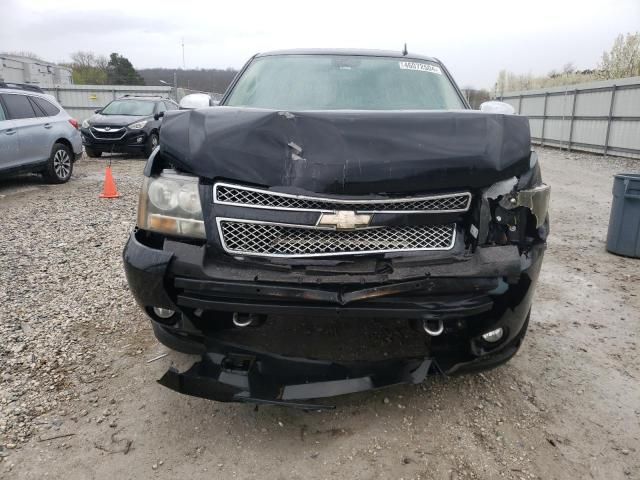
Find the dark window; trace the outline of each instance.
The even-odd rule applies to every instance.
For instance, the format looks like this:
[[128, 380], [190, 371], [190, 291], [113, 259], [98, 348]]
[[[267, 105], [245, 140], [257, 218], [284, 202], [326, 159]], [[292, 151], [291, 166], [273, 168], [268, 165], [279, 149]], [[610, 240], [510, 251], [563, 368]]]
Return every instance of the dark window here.
[[7, 118], [3, 107], [1, 103], [0, 104], [0, 121], [6, 120]]
[[27, 97], [25, 95], [13, 94], [6, 94], [2, 96], [8, 111], [9, 117], [13, 119], [35, 118], [37, 116]]
[[35, 103], [33, 97], [28, 96], [29, 101], [37, 117], [45, 117], [47, 116], [45, 112]]
[[119, 115], [142, 116], [149, 116], [153, 115], [155, 106], [154, 102], [146, 100], [140, 100], [131, 99], [127, 100], [117, 100], [113, 101], [103, 108], [101, 112], [102, 115]]
[[54, 105], [48, 101], [42, 98], [38, 97], [30, 97], [40, 108], [44, 112], [46, 116], [56, 116], [60, 112], [59, 108]]

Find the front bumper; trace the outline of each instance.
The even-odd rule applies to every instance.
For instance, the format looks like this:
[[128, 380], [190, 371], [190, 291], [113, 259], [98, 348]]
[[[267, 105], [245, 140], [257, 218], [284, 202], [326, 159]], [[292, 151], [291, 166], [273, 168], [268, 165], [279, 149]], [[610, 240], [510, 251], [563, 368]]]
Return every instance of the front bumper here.
[[258, 351], [208, 338], [206, 349], [202, 359], [185, 372], [181, 373], [171, 367], [158, 382], [163, 385], [184, 394], [226, 402], [237, 402], [263, 404], [275, 404], [305, 409], [325, 409], [334, 407], [321, 403], [308, 403], [309, 400], [365, 391], [401, 384], [418, 384], [424, 381], [432, 365], [432, 360], [427, 357], [405, 358], [374, 362], [340, 362], [290, 357]]
[[144, 149], [149, 135], [143, 130], [126, 130], [123, 137], [118, 139], [100, 138], [96, 138], [88, 128], [81, 128], [82, 145], [99, 151], [117, 153], [138, 153]]
[[[428, 373], [454, 374], [492, 368], [505, 362], [517, 352], [526, 329], [533, 294], [540, 270], [545, 244], [537, 244], [525, 255], [519, 255], [516, 246], [483, 248], [455, 263], [416, 266], [415, 262], [395, 265], [392, 272], [369, 274], [295, 274], [285, 269], [240, 266], [225, 258], [208, 258], [205, 246], [165, 240], [161, 247], [148, 245], [143, 231], [131, 235], [123, 254], [126, 274], [132, 293], [151, 318], [155, 333], [160, 341], [178, 350], [204, 354], [202, 361], [183, 374], [169, 370], [160, 382], [184, 393], [225, 401], [249, 401], [267, 403], [295, 403], [300, 400], [358, 391], [399, 383], [420, 383]], [[430, 339], [421, 355], [378, 362], [350, 363], [312, 360], [271, 353], [222, 340], [212, 328], [218, 320], [205, 312], [239, 312], [303, 317], [370, 318], [421, 320], [443, 320], [444, 334]], [[155, 316], [151, 307], [169, 308], [180, 313], [170, 323]], [[482, 339], [482, 333], [503, 328], [504, 336], [497, 344], [490, 344]], [[237, 357], [243, 359], [242, 368], [235, 367]]]

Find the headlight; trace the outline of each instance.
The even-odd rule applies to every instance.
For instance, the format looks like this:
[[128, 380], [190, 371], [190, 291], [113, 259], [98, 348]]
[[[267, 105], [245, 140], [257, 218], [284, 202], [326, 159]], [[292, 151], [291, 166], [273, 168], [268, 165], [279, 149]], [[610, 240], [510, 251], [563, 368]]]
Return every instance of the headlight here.
[[159, 178], [149, 183], [148, 194], [149, 200], [151, 204], [161, 211], [172, 211], [178, 204], [178, 199], [179, 185], [175, 181], [163, 178]]
[[199, 193], [197, 184], [187, 184], [182, 186], [178, 194], [178, 204], [183, 210], [192, 214], [201, 213], [201, 207]]
[[88, 119], [85, 119], [82, 123], [82, 128], [88, 128], [90, 127], [90, 123], [89, 123]]
[[136, 122], [132, 124], [129, 125], [128, 128], [134, 130], [138, 130], [144, 128], [147, 122], [147, 120], [143, 120], [143, 121]]
[[138, 211], [138, 224], [139, 228], [169, 235], [181, 236], [195, 238], [206, 238], [198, 187], [198, 178], [190, 175], [179, 174], [173, 171], [166, 170], [156, 177], [145, 177], [140, 196]]

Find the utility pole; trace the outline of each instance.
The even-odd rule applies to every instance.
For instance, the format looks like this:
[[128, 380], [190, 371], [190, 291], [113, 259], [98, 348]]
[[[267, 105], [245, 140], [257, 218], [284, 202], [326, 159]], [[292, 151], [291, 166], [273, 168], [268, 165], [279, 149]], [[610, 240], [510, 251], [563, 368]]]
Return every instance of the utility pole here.
[[174, 71], [174, 90], [176, 101], [177, 102], [179, 102], [178, 93], [177, 75], [177, 71]]
[[182, 37], [182, 51], [183, 69], [185, 69], [186, 68], [185, 63], [185, 56], [184, 41], [184, 37]]

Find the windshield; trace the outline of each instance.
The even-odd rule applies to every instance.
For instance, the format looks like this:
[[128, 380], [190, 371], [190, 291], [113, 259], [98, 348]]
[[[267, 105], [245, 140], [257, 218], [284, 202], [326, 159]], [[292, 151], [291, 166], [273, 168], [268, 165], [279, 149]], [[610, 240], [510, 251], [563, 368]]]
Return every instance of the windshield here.
[[408, 110], [460, 109], [465, 107], [453, 86], [438, 64], [422, 60], [404, 60], [400, 58], [333, 55], [280, 55], [255, 58], [234, 87], [224, 105], [285, 110]]
[[141, 116], [149, 116], [153, 114], [155, 103], [150, 101], [134, 100], [117, 100], [108, 104], [100, 113], [104, 115], [118, 115]]

